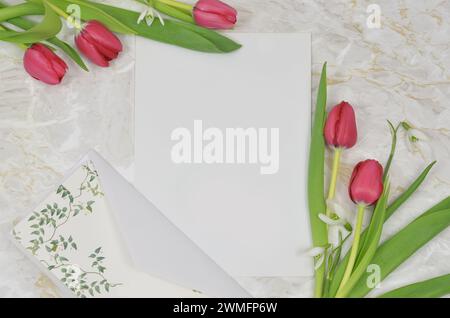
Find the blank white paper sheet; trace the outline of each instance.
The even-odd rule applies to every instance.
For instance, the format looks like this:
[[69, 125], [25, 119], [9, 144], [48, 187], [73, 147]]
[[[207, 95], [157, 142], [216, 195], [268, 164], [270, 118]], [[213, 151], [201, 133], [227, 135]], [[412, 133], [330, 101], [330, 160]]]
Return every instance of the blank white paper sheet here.
[[135, 131], [135, 186], [164, 214], [216, 262], [230, 274], [236, 276], [308, 276], [313, 274], [313, 261], [307, 253], [311, 246], [306, 190], [307, 164], [310, 133], [311, 103], [311, 45], [310, 34], [248, 34], [230, 33], [231, 37], [243, 45], [242, 49], [229, 54], [209, 54], [196, 52], [139, 38], [137, 42], [136, 60]]

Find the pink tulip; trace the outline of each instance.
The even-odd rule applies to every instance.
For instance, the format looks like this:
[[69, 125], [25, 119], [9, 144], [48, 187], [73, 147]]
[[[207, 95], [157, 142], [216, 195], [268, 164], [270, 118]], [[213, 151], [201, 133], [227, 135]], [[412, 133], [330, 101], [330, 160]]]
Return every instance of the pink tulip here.
[[76, 37], [75, 42], [79, 50], [92, 62], [97, 65], [103, 67], [108, 67], [110, 61], [114, 60], [122, 50], [123, 48], [122, 44], [118, 37], [102, 24], [97, 21], [93, 20], [88, 22]]
[[199, 0], [194, 7], [193, 12], [194, 19], [197, 24], [203, 27], [213, 29], [229, 29], [233, 28], [237, 21], [237, 11], [230, 6], [218, 0]]
[[352, 201], [358, 204], [368, 205], [372, 205], [378, 201], [383, 191], [383, 168], [380, 163], [375, 160], [368, 160], [358, 163], [355, 167], [350, 180], [349, 190], [349, 194]]
[[38, 43], [33, 45], [26, 50], [23, 60], [25, 70], [34, 78], [47, 84], [54, 85], [59, 84], [64, 77], [68, 67], [66, 63], [50, 49], [42, 44]]
[[335, 106], [329, 114], [325, 126], [324, 131], [325, 139], [328, 145], [340, 148], [349, 148], [353, 147], [356, 143], [357, 139], [357, 129], [356, 124], [355, 113], [352, 106], [344, 101], [339, 104]]

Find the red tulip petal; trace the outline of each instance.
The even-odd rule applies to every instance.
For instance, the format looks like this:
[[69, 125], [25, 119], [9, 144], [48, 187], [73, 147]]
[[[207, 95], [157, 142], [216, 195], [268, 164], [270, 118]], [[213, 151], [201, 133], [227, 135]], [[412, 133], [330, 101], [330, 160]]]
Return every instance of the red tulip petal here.
[[220, 1], [216, 0], [199, 0], [195, 6], [193, 12], [194, 19], [197, 24], [204, 27], [214, 29], [228, 29], [233, 28], [237, 20], [237, 11], [230, 6]]
[[201, 0], [196, 3], [195, 8], [196, 8], [204, 12], [214, 13], [220, 15], [228, 17], [229, 21], [233, 21], [236, 22], [237, 10], [225, 3], [217, 0]]
[[95, 41], [90, 35], [89, 33], [84, 33], [83, 35], [86, 40], [90, 43], [95, 46], [96, 50], [101, 54], [102, 54], [105, 59], [109, 61], [113, 60], [113, 59], [117, 58], [117, 57], [119, 53], [108, 48], [103, 46]]
[[95, 45], [91, 44], [85, 37], [85, 35], [82, 31], [75, 39], [75, 42], [79, 50], [95, 64], [101, 67], [108, 67], [109, 63], [101, 53], [96, 49]]
[[55, 71], [53, 67], [51, 62], [46, 58], [45, 54], [38, 49], [32, 47], [26, 50], [24, 57], [24, 67], [27, 72], [33, 77], [43, 82], [51, 85], [55, 85], [61, 83], [61, 77]]
[[338, 106], [337, 106], [332, 109], [327, 118], [324, 130], [324, 136], [326, 141], [328, 145], [333, 146], [337, 146], [335, 141], [336, 135], [336, 128], [340, 115], [340, 111]]
[[352, 106], [346, 102], [342, 102], [340, 108], [339, 119], [337, 123], [335, 141], [340, 147], [349, 148], [353, 147], [356, 143], [357, 139], [357, 133], [355, 113]]
[[53, 68], [60, 78], [63, 78], [68, 68], [67, 64], [62, 59], [55, 55], [56, 56], [52, 59], [51, 60], [52, 66]]
[[197, 24], [204, 27], [212, 29], [230, 29], [234, 27], [236, 21], [231, 21], [229, 20], [225, 17], [214, 13], [199, 11], [200, 10], [195, 10], [194, 18], [196, 23]]
[[377, 202], [383, 191], [383, 166], [375, 160], [367, 160], [359, 163], [355, 168], [352, 175], [349, 188], [349, 194], [354, 203], [371, 205]]
[[349, 103], [345, 102], [341, 102], [332, 109], [327, 118], [324, 130], [324, 136], [326, 141], [328, 145], [332, 146], [345, 148], [349, 148], [353, 147], [356, 143], [357, 139], [357, 131], [355, 114], [353, 108]]
[[359, 167], [361, 166], [362, 162], [360, 162], [355, 166], [350, 179], [349, 186], [349, 195], [352, 201], [355, 202], [355, 198], [353, 197], [352, 188], [353, 182], [355, 179], [358, 173]]
[[118, 53], [122, 51], [123, 47], [121, 42], [115, 34], [108, 29], [101, 23], [95, 20], [91, 20], [86, 26], [83, 30], [83, 32], [87, 33], [92, 40], [96, 42], [96, 44], [101, 46], [111, 51]]

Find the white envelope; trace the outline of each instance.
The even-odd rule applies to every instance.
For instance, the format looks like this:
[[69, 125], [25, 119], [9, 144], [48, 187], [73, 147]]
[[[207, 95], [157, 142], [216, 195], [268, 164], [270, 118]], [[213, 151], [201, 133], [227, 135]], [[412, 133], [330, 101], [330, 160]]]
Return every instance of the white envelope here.
[[65, 296], [98, 297], [249, 297], [248, 293], [177, 228], [97, 153], [93, 151], [69, 172], [61, 183], [32, 214], [16, 225], [12, 232], [15, 243], [38, 265], [48, 273], [50, 278], [59, 286]]
[[[311, 68], [310, 33], [276, 34], [251, 33], [247, 34], [232, 33], [228, 35], [243, 45], [242, 49], [229, 54], [206, 54], [188, 51], [155, 42], [137, 39], [136, 61], [135, 132], [135, 185], [146, 196], [171, 220], [228, 272], [234, 276], [308, 276], [313, 274], [313, 263], [307, 252], [311, 245], [306, 193], [307, 164], [310, 130], [311, 107], [310, 90]], [[223, 135], [224, 146], [230, 140], [226, 135], [228, 129], [248, 129], [254, 136], [253, 148], [247, 142], [245, 151], [252, 149], [253, 161], [249, 152], [243, 160], [231, 162], [226, 157], [232, 147], [216, 147], [222, 155], [213, 159], [205, 150], [214, 135]], [[265, 160], [261, 149], [271, 141], [277, 140], [276, 129], [279, 137], [279, 157], [273, 156], [272, 161]], [[179, 161], [177, 155], [182, 133], [189, 133], [192, 138], [186, 152], [191, 161]], [[195, 149], [203, 143], [203, 154]]]

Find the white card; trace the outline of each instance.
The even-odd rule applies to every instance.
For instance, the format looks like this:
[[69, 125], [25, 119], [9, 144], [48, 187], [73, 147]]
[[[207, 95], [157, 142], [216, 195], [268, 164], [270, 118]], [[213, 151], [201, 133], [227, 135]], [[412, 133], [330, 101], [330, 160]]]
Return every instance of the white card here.
[[135, 167], [135, 184], [159, 209], [230, 274], [237, 276], [304, 276], [313, 274], [312, 260], [305, 254], [310, 245], [310, 234], [306, 200], [307, 159], [310, 130], [310, 83], [311, 77], [310, 34], [233, 34], [231, 36], [244, 46], [232, 54], [206, 54], [184, 50], [155, 42], [138, 39], [136, 52]]
[[91, 297], [200, 297], [209, 296], [236, 297], [249, 296], [241, 287], [159, 212], [155, 207], [140, 194], [102, 158], [93, 151], [85, 159], [70, 172], [68, 177], [26, 218], [13, 229], [14, 242], [39, 266], [43, 269], [61, 290], [64, 296]]

